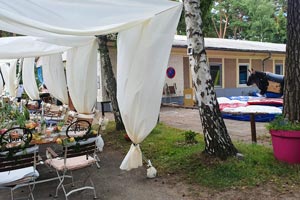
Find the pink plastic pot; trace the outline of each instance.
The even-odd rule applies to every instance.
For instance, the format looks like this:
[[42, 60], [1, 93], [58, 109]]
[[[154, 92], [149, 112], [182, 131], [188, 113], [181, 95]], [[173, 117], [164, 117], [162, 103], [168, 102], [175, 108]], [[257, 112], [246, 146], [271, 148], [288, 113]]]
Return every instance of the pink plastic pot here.
[[300, 163], [300, 131], [296, 131], [276, 130], [270, 130], [270, 133], [272, 137], [272, 140], [274, 155], [277, 160], [285, 162], [292, 164]]

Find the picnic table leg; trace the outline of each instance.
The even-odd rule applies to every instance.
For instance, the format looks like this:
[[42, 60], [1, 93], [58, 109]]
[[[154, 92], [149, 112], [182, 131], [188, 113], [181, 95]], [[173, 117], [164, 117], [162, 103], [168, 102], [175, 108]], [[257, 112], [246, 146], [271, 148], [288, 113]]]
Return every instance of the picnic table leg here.
[[257, 143], [256, 132], [255, 116], [255, 114], [251, 113], [253, 114], [250, 114], [250, 118], [251, 130], [252, 143]]

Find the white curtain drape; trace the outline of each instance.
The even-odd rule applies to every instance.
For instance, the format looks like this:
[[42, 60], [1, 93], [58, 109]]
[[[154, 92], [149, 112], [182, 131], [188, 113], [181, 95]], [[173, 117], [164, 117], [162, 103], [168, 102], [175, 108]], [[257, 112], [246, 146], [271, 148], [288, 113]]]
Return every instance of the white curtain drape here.
[[141, 151], [138, 144], [142, 142], [156, 125], [158, 118], [166, 69], [174, 35], [181, 11], [181, 7], [177, 7], [161, 13], [157, 15], [152, 19], [140, 25], [125, 31], [120, 32], [118, 36], [118, 56], [117, 85], [117, 96], [121, 113], [122, 119], [126, 128], [127, 133], [133, 142], [129, 151], [119, 168], [129, 170], [142, 165], [142, 158]]
[[8, 89], [9, 89], [8, 85], [9, 81], [9, 67], [8, 63], [5, 63], [1, 65], [1, 71], [3, 76], [4, 82], [4, 88], [3, 88], [5, 93], [8, 93]]
[[91, 113], [95, 105], [97, 96], [97, 42], [95, 38], [90, 44], [83, 46], [71, 49], [67, 51], [67, 61], [66, 66], [67, 84], [70, 97], [77, 112], [82, 113]]
[[39, 93], [35, 77], [34, 68], [34, 66], [35, 58], [24, 58], [22, 69], [22, 77], [23, 81], [24, 89], [31, 100], [36, 100], [40, 99], [39, 94]]
[[[66, 46], [62, 46], [49, 43], [40, 41], [42, 39], [34, 37], [26, 36], [19, 36], [17, 37], [10, 37], [0, 38], [0, 59], [15, 59], [27, 57], [34, 57], [39, 56], [48, 55], [65, 51], [71, 48], [72, 47]], [[6, 60], [6, 62], [11, 62], [11, 60]]]
[[9, 72], [8, 83], [8, 91], [10, 96], [12, 97], [16, 97], [16, 91], [18, 86], [17, 75], [16, 68], [17, 64], [17, 60], [15, 59], [10, 62]]
[[44, 81], [45, 85], [46, 85], [48, 90], [52, 95], [63, 103], [68, 105], [68, 98], [67, 87], [64, 69], [62, 58], [62, 54], [55, 54], [48, 56], [44, 56], [40, 58], [41, 62]]

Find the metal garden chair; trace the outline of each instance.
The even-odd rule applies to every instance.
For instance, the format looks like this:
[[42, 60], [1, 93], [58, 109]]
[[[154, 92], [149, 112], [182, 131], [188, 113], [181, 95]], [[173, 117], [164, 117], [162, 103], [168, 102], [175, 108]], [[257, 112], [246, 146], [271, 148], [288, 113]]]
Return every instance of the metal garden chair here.
[[[97, 198], [95, 189], [94, 184], [91, 178], [91, 172], [87, 169], [97, 162], [97, 159], [95, 158], [96, 152], [96, 138], [90, 133], [91, 125], [88, 121], [82, 120], [77, 120], [69, 125], [66, 131], [67, 138], [63, 140], [63, 151], [61, 156], [57, 155], [54, 151], [49, 148], [47, 150], [51, 157], [44, 162], [56, 170], [59, 181], [60, 181], [56, 189], [55, 197], [59, 196], [58, 195], [58, 191], [60, 188], [62, 189], [66, 199], [73, 193], [83, 190], [93, 190], [94, 198]], [[73, 180], [70, 184], [74, 185], [74, 177], [72, 171], [83, 169], [82, 172], [87, 172], [87, 175], [83, 181], [83, 186], [78, 188], [74, 188], [68, 191], [66, 189], [67, 184], [65, 180], [69, 172]], [[91, 184], [87, 185], [86, 184], [88, 180]], [[75, 141], [69, 140], [73, 137]]]
[[36, 164], [38, 160], [38, 146], [30, 145], [30, 142], [32, 138], [32, 134], [30, 130], [25, 128], [18, 127], [14, 127], [4, 132], [0, 137], [1, 150], [0, 151], [0, 188], [5, 189], [9, 189], [11, 194], [11, 199], [14, 200], [14, 191], [21, 187], [28, 186], [29, 190], [29, 197], [34, 200], [33, 192], [35, 185], [35, 180], [39, 177], [39, 173], [36, 169]]

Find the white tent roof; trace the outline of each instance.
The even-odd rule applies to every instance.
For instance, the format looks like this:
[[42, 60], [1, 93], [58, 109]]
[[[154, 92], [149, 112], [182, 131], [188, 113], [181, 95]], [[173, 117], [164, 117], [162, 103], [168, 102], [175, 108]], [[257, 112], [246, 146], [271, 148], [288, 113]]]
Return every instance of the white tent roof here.
[[173, 7], [177, 7], [179, 3], [165, 0], [88, 0], [84, 1], [80, 0], [33, 0], [29, 1], [19, 0], [0, 0], [0, 29], [16, 33], [20, 33], [26, 35], [36, 36], [65, 35], [70, 35], [91, 36], [122, 31], [141, 23], [157, 14]]

